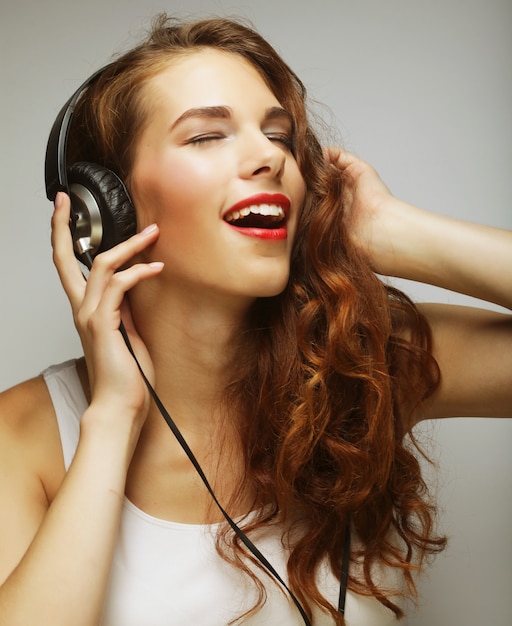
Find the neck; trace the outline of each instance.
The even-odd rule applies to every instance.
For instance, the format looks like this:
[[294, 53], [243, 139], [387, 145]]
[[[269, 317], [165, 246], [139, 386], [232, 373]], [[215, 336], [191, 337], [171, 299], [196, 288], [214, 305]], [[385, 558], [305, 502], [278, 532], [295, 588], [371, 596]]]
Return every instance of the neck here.
[[[135, 325], [152, 358], [155, 372], [155, 390], [193, 452], [220, 500], [228, 503], [244, 481], [243, 472], [244, 462], [237, 429], [237, 412], [222, 404], [223, 392], [232, 375], [236, 347], [247, 311], [234, 313], [225, 307], [205, 306], [204, 297], [202, 303], [145, 293], [139, 291], [130, 293], [130, 305]], [[190, 462], [169, 430], [157, 408], [152, 404], [132, 460], [127, 485], [127, 496], [145, 511], [162, 518], [193, 523], [206, 520], [219, 521], [218, 513]], [[242, 499], [234, 503], [234, 514], [246, 513], [253, 505], [253, 492], [246, 484]]]
[[212, 416], [218, 411], [222, 393], [233, 372], [235, 352], [247, 313], [248, 305], [234, 307], [232, 303], [211, 298], [202, 292], [198, 298], [191, 293], [184, 298], [168, 292], [156, 293], [144, 288], [130, 294], [130, 303], [135, 325], [151, 356], [155, 372], [155, 387], [158, 394], [176, 421], [185, 427], [204, 427], [204, 422], [211, 423]]

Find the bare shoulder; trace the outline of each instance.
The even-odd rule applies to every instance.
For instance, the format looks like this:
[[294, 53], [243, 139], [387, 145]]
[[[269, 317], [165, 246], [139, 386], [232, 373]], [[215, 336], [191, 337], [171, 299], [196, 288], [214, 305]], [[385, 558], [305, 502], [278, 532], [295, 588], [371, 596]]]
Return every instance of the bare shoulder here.
[[43, 377], [39, 376], [21, 383], [5, 391], [0, 394], [0, 458], [4, 471], [9, 469], [6, 464], [12, 464], [12, 469], [16, 468], [27, 477], [31, 475], [37, 480], [50, 500], [58, 488], [64, 473], [64, 467], [57, 423], [51, 399]]
[[0, 585], [9, 576], [25, 553], [43, 520], [64, 476], [64, 466], [57, 423], [52, 403], [44, 379], [40, 376], [22, 383], [0, 394], [0, 555]]

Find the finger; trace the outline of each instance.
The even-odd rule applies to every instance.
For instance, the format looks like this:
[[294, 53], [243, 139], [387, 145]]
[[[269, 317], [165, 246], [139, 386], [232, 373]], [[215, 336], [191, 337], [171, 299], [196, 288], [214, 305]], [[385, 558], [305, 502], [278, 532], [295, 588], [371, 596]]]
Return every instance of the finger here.
[[118, 330], [121, 319], [121, 311], [127, 292], [141, 282], [157, 275], [163, 270], [163, 263], [154, 262], [147, 264], [137, 264], [125, 270], [116, 273], [112, 275], [107, 285], [103, 288], [101, 297], [92, 313], [87, 312], [88, 306], [84, 300], [84, 304], [80, 313], [80, 317], [87, 319], [91, 318], [93, 323], [103, 330]]
[[52, 227], [51, 240], [53, 251], [53, 260], [63, 287], [70, 301], [73, 310], [76, 310], [82, 299], [85, 287], [85, 280], [81, 272], [75, 257], [71, 232], [69, 227], [70, 211], [70, 200], [68, 195], [63, 192], [58, 192], [55, 199], [55, 207], [51, 223]]
[[336, 146], [329, 146], [324, 148], [324, 156], [327, 162], [338, 167], [338, 168], [342, 170], [347, 168], [359, 162], [361, 162], [360, 159], [353, 154], [347, 151], [340, 147]]
[[104, 290], [110, 281], [113, 275], [121, 268], [127, 265], [134, 257], [156, 241], [159, 233], [158, 226], [154, 224], [111, 249], [100, 254], [95, 258], [88, 279], [88, 286], [84, 303], [89, 309], [93, 310], [101, 298]]
[[147, 350], [138, 333], [132, 316], [129, 301], [129, 297], [125, 297], [121, 305], [120, 311], [121, 317], [121, 321], [124, 327], [124, 331], [131, 345], [131, 348], [142, 367], [145, 375], [151, 378], [153, 374], [153, 368], [151, 363], [151, 359], [147, 359]]
[[327, 163], [335, 163], [337, 160], [340, 153], [342, 149], [337, 146], [326, 146], [322, 148], [324, 158]]

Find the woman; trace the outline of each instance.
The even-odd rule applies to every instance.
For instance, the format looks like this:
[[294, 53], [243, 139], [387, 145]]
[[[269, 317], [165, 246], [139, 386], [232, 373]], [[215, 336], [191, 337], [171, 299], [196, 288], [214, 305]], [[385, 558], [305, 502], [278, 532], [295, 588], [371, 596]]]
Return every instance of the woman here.
[[[138, 234], [96, 257], [86, 283], [73, 258], [67, 195], [58, 194], [53, 221], [54, 258], [83, 343], [85, 359], [48, 369], [45, 375], [4, 393], [0, 401], [0, 493], [4, 503], [0, 529], [0, 614], [4, 624], [226, 624], [239, 618], [249, 624], [375, 624], [389, 624], [402, 614], [401, 598], [414, 593], [414, 571], [445, 543], [434, 531], [434, 514], [414, 453], [411, 429], [419, 420], [461, 415], [510, 416], [512, 400], [508, 376], [512, 362], [510, 315], [446, 305], [413, 305], [405, 296], [381, 283], [375, 273], [428, 282], [512, 308], [512, 292], [504, 275], [512, 257], [510, 234], [433, 215], [394, 199], [370, 166], [341, 150], [322, 151], [307, 121], [304, 87], [266, 42], [244, 26], [220, 19], [176, 26], [162, 18], [146, 42], [107, 67], [78, 100], [69, 137], [69, 162], [89, 161], [111, 169], [125, 182], [135, 206]], [[142, 369], [197, 458], [217, 498], [287, 582], [306, 618], [231, 531], [177, 440], [170, 435], [119, 329], [121, 321]], [[351, 539], [346, 618], [336, 609], [348, 529]]]

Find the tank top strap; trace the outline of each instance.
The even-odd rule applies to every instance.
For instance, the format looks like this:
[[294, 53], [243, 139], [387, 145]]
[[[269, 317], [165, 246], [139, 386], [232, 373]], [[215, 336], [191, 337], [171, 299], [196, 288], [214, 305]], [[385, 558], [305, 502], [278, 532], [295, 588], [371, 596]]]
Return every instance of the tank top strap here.
[[51, 366], [42, 372], [43, 377], [47, 386], [54, 408], [58, 424], [66, 470], [68, 469], [75, 454], [78, 443], [80, 431], [80, 419], [88, 405], [78, 374], [75, 360], [70, 360], [63, 363]]

